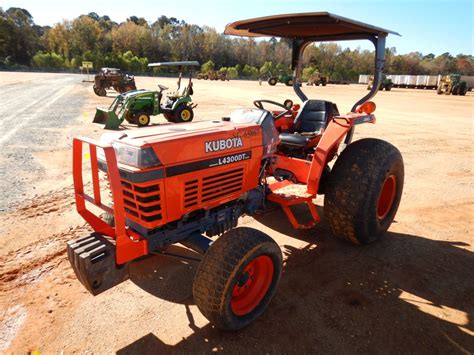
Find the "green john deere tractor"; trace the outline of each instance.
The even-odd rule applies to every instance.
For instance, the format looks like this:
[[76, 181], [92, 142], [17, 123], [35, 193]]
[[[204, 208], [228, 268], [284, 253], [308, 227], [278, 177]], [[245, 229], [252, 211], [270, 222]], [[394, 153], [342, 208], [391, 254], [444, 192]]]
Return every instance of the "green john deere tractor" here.
[[283, 72], [279, 72], [281, 73], [278, 76], [274, 76], [270, 73], [269, 72], [270, 76], [268, 80], [269, 85], [274, 86], [278, 83], [278, 82], [283, 83], [288, 86], [293, 86], [293, 76], [290, 74], [285, 73]]
[[[379, 90], [381, 91], [386, 90], [384, 91], [389, 91], [392, 89], [393, 85], [391, 78], [387, 78], [387, 77], [384, 73], [382, 76], [382, 80], [380, 81]], [[367, 90], [371, 90], [374, 81], [374, 77], [371, 75], [369, 78], [367, 89]]]
[[[181, 62], [173, 62], [151, 63], [147, 66], [153, 67], [166, 66], [177, 66], [179, 71], [179, 77], [176, 91], [165, 96], [163, 101], [163, 92], [169, 88], [158, 84], [159, 91], [143, 90], [136, 90], [118, 95], [112, 103], [109, 108], [97, 108], [93, 122], [104, 124], [106, 129], [118, 129], [125, 119], [128, 123], [136, 124], [140, 127], [147, 126], [150, 122], [150, 116], [161, 114], [170, 122], [178, 123], [183, 122], [191, 122], [194, 115], [193, 110], [197, 105], [192, 103], [191, 95], [193, 95], [192, 74], [192, 67], [199, 67], [198, 61], [183, 61]], [[184, 66], [189, 66], [189, 82], [181, 89], [182, 74], [182, 70]]]

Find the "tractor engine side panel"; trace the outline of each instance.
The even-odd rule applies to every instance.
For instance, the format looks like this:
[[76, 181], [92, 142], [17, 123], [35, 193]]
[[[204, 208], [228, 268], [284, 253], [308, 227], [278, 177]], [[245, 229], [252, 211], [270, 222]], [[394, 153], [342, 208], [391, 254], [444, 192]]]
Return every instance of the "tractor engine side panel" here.
[[167, 141], [153, 146], [159, 158], [169, 162], [174, 155], [175, 161], [171, 164], [165, 164], [165, 176], [166, 212], [168, 221], [179, 220], [184, 215], [196, 210], [202, 209], [207, 210], [239, 198], [241, 194], [255, 188], [258, 184], [258, 178], [263, 154], [262, 135], [262, 128], [257, 125], [234, 126], [230, 129], [218, 130], [204, 134]]
[[165, 184], [166, 194], [166, 210], [169, 221], [180, 219], [183, 215], [199, 209], [207, 210], [239, 198], [241, 194], [255, 188], [258, 184], [258, 178], [260, 170], [263, 147], [255, 147], [247, 150], [173, 167], [167, 169], [167, 176]]
[[262, 129], [257, 125], [243, 125], [201, 134], [184, 134], [168, 140], [161, 140], [149, 143], [162, 163], [162, 167], [133, 172], [126, 174], [121, 169], [122, 186], [127, 219], [149, 230], [180, 220], [187, 214], [199, 210], [208, 210], [239, 198], [244, 193], [257, 187], [263, 154]]

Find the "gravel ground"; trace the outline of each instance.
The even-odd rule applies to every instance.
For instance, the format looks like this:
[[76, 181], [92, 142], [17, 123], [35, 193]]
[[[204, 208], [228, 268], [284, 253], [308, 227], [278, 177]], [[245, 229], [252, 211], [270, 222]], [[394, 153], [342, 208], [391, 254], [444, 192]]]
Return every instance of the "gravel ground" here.
[[0, 163], [0, 197], [2, 201], [2, 209], [11, 210], [12, 205], [20, 200], [20, 196], [26, 198], [30, 196], [28, 192], [32, 190], [38, 180], [44, 179], [46, 174], [44, 166], [36, 161], [35, 152], [54, 152], [65, 148], [71, 143], [62, 139], [65, 131], [70, 130], [80, 122], [76, 119], [80, 114], [87, 97], [80, 92], [90, 85], [80, 82], [80, 77], [76, 75], [52, 75], [38, 80], [32, 80], [20, 83], [15, 82], [2, 85], [0, 89], [1, 104], [0, 108], [1, 132], [0, 143], [2, 151]]

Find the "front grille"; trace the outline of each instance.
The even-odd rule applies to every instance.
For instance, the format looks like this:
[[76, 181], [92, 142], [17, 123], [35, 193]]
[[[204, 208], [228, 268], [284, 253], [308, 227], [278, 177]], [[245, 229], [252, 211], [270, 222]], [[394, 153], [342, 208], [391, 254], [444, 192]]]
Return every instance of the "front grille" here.
[[244, 176], [244, 169], [242, 166], [241, 168], [235, 169], [221, 173], [207, 176], [197, 179], [187, 181], [184, 185], [184, 208], [190, 208], [201, 203], [207, 203], [227, 195], [240, 191], [242, 188]]
[[125, 210], [128, 218], [137, 222], [140, 223], [140, 221], [151, 222], [155, 224], [163, 219], [162, 210], [162, 204], [161, 197], [163, 190], [162, 184], [155, 181], [149, 184], [145, 183], [135, 184], [122, 180], [122, 187], [124, 200]]

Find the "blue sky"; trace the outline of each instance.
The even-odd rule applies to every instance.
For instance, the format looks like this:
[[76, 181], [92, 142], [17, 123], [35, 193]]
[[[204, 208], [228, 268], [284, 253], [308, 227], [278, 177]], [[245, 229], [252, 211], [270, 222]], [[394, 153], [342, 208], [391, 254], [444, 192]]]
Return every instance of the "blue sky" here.
[[[227, 0], [181, 0], [173, 1], [153, 0], [127, 0], [77, 0], [73, 1], [57, 0], [44, 1], [32, 0], [1, 0], [0, 5], [4, 10], [12, 6], [25, 8], [33, 15], [35, 22], [41, 25], [52, 25], [64, 19], [70, 19], [91, 12], [109, 16], [115, 21], [120, 22], [133, 15], [145, 18], [149, 21], [153, 21], [161, 15], [182, 19], [189, 23], [214, 27], [217, 31], [222, 32], [226, 24], [233, 21], [249, 18], [283, 13], [327, 11], [343, 16], [399, 32], [403, 37], [389, 36], [387, 40], [387, 47], [395, 47], [400, 54], [418, 51], [424, 54], [433, 53], [437, 55], [447, 52], [455, 55], [459, 53], [473, 54], [474, 38], [473, 20], [474, 16], [473, 0], [372, 0], [368, 1], [358, 0]], [[349, 47], [360, 45], [364, 48], [371, 48], [361, 43], [355, 43]], [[345, 42], [345, 47], [351, 42]]]

